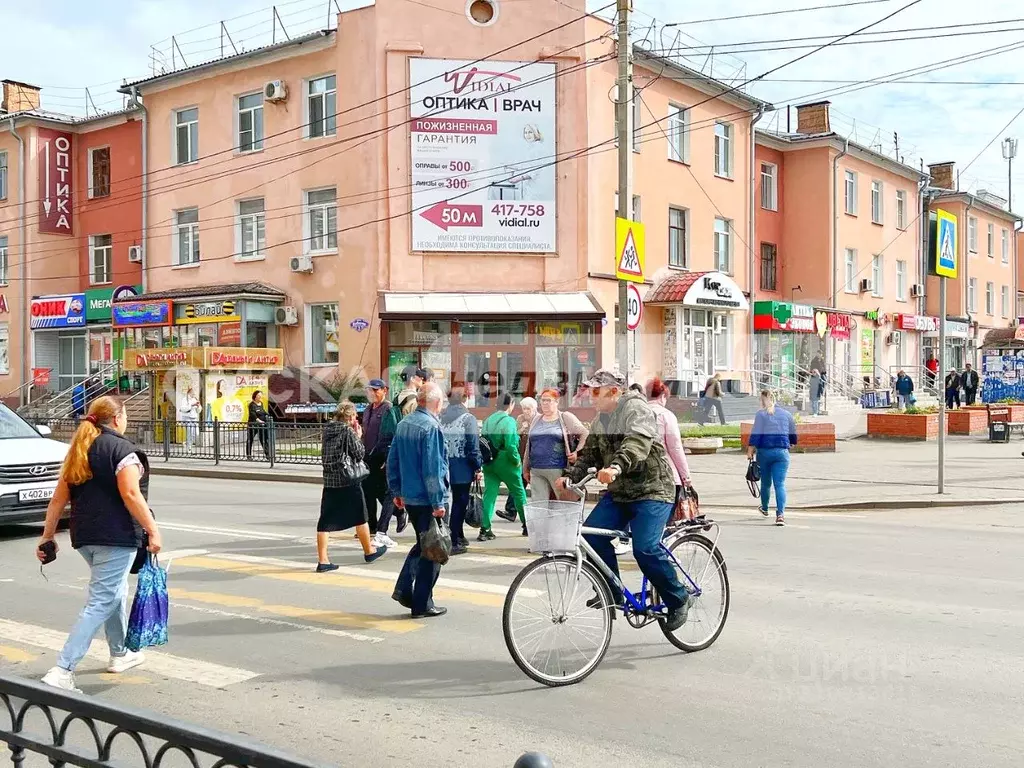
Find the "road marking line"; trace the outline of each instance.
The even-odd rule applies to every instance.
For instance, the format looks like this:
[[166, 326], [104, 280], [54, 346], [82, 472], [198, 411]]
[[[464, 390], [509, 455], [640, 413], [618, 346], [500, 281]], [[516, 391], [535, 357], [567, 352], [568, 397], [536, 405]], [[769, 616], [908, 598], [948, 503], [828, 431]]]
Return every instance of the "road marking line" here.
[[39, 654], [25, 651], [19, 648], [4, 645], [0, 645], [0, 658], [12, 663], [19, 663], [32, 661], [36, 659]]
[[[227, 611], [172, 601], [171, 607], [186, 609], [201, 613], [226, 618], [250, 620], [264, 625], [277, 626], [300, 630], [328, 636], [350, 639], [375, 644], [383, 642], [384, 638], [360, 634], [343, 630], [331, 629], [266, 617]], [[267, 610], [270, 606], [265, 606], [260, 610]]]
[[[158, 676], [167, 677], [214, 688], [222, 688], [247, 681], [259, 676], [255, 672], [147, 650], [146, 671]], [[63, 648], [67, 635], [44, 627], [0, 619], [0, 638], [21, 644], [57, 652]], [[106, 665], [109, 660], [108, 652], [102, 648], [101, 641], [95, 640], [85, 656]]]
[[161, 529], [193, 533], [201, 533], [238, 538], [274, 541], [290, 541], [298, 539], [292, 534], [278, 534], [266, 532], [257, 532], [234, 529], [224, 529], [163, 521], [159, 521], [158, 525]]

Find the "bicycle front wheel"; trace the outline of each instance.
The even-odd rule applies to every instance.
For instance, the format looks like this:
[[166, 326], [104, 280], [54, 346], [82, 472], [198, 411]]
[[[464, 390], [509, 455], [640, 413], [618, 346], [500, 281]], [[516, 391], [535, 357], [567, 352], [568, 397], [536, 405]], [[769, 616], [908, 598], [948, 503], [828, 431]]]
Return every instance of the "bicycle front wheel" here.
[[726, 565], [720, 550], [705, 536], [697, 534], [688, 534], [679, 538], [669, 546], [678, 578], [692, 592], [696, 584], [700, 591], [700, 595], [692, 595], [687, 622], [673, 632], [666, 629], [663, 622], [658, 622], [667, 639], [680, 650], [691, 652], [704, 650], [714, 643], [722, 632], [729, 612], [731, 596]]
[[601, 609], [587, 606], [597, 596], [602, 607], [612, 604], [606, 580], [587, 560], [578, 568], [574, 557], [564, 555], [537, 559], [525, 567], [510, 586], [503, 608], [503, 629], [506, 645], [517, 666], [532, 679], [547, 686], [555, 687], [578, 683], [591, 674], [604, 657], [611, 639], [613, 614], [611, 608]]

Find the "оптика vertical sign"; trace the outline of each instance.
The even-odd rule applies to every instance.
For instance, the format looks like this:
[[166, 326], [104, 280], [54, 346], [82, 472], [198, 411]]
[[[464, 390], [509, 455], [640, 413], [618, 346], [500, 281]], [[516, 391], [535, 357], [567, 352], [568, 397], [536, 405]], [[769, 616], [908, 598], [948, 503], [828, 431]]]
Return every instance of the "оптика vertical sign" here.
[[72, 235], [74, 221], [72, 192], [73, 186], [73, 136], [69, 133], [40, 127], [37, 132], [37, 159], [39, 186], [38, 203], [39, 233]]

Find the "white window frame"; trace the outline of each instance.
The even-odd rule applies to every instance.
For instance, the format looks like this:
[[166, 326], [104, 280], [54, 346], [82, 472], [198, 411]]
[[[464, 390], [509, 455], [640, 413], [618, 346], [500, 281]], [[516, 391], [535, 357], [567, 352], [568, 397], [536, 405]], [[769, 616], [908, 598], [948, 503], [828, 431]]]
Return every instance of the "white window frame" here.
[[[727, 274], [732, 274], [732, 261], [733, 249], [732, 242], [733, 236], [731, 220], [720, 217], [715, 217], [713, 235], [713, 249], [714, 269]], [[724, 242], [724, 262], [722, 250]], [[719, 228], [724, 226], [724, 231]]]
[[[265, 132], [264, 95], [262, 91], [256, 91], [240, 94], [235, 100], [236, 114], [236, 151], [240, 154], [247, 154], [262, 151], [265, 138]], [[249, 149], [242, 149], [242, 117], [245, 112], [249, 114], [251, 123], [252, 145]], [[242, 109], [241, 100], [252, 96], [260, 96], [259, 106]], [[257, 135], [256, 112], [260, 112], [259, 129], [259, 135]]]
[[[113, 235], [106, 234], [89, 236], [89, 276], [91, 285], [102, 285], [111, 284], [113, 280]], [[104, 260], [103, 275], [99, 274], [100, 270], [97, 269], [97, 257], [101, 251], [105, 251]], [[102, 246], [97, 246], [97, 240], [102, 237], [111, 239], [108, 245]], [[99, 279], [101, 277], [106, 279]]]
[[[689, 223], [689, 210], [680, 206], [669, 206], [668, 229], [669, 240], [668, 251], [668, 266], [677, 269], [689, 269], [689, 236], [690, 232]], [[682, 264], [672, 264], [672, 243], [674, 236], [674, 231], [679, 228], [674, 228], [672, 224], [672, 217], [673, 211], [682, 215], [682, 241], [681, 245], [682, 253]]]
[[857, 250], [852, 248], [846, 248], [844, 256], [844, 292], [853, 294], [857, 293], [857, 286], [856, 282], [857, 272], [857, 261], [858, 257]]
[[975, 313], [977, 310], [977, 277], [971, 277], [968, 281], [968, 312]]
[[[716, 121], [714, 127], [714, 172], [717, 177], [733, 179], [733, 148], [735, 132], [733, 123], [725, 121]], [[719, 133], [720, 127], [724, 133]]]
[[884, 288], [884, 256], [880, 254], [874, 254], [872, 257], [872, 297], [882, 297]]
[[1003, 285], [1001, 288], [1000, 304], [1001, 308], [1001, 316], [1006, 319], [1009, 315], [1009, 301], [1010, 295], [1009, 286]]
[[978, 247], [977, 218], [969, 216], [967, 220], [968, 240], [968, 252], [976, 255]]
[[[333, 72], [328, 72], [323, 74], [307, 78], [303, 83], [304, 136], [308, 139], [317, 139], [337, 136], [337, 75]], [[317, 135], [313, 134], [310, 108], [314, 98], [319, 98], [323, 103], [322, 109], [323, 119], [323, 131]], [[336, 79], [333, 90], [326, 90], [322, 93], [312, 94], [313, 83], [332, 78]], [[333, 93], [335, 104], [333, 111], [329, 111], [327, 101]]]
[[[778, 166], [771, 163], [762, 162], [760, 165], [761, 197], [761, 207], [766, 210], [773, 211], [778, 211]], [[768, 194], [766, 196], [766, 183], [767, 185]]]
[[[197, 163], [199, 159], [199, 108], [196, 104], [188, 107], [177, 108], [173, 111], [172, 142], [174, 165], [185, 165]], [[189, 147], [188, 158], [183, 160], [179, 154], [178, 134], [180, 128], [188, 126], [188, 141]], [[196, 119], [184, 122], [180, 121], [181, 114], [196, 110]], [[191, 126], [195, 127], [194, 134]], [[195, 142], [193, 147], [193, 137]]]
[[[108, 172], [112, 178], [112, 153], [110, 145], [101, 145], [103, 146], [90, 147], [87, 152], [87, 168], [88, 198], [93, 200], [96, 196], [94, 185], [94, 153], [105, 149], [110, 153], [108, 156]], [[111, 194], [112, 179], [108, 177], [107, 182], [107, 193], [100, 197], [109, 197]]]
[[313, 337], [314, 325], [312, 321], [314, 310], [319, 307], [330, 306], [335, 307], [336, 334], [340, 334], [340, 306], [339, 302], [318, 302], [305, 305], [305, 347], [307, 367], [337, 367], [340, 363], [340, 337], [339, 341], [339, 362], [313, 362]]
[[[303, 191], [303, 226], [304, 252], [313, 256], [334, 254], [338, 253], [337, 216], [337, 187], [331, 186], [307, 190]], [[331, 203], [310, 204], [310, 195], [325, 191], [334, 191], [335, 197], [333, 204], [335, 221], [334, 238], [334, 245], [330, 244], [331, 234], [329, 230], [330, 213]], [[323, 210], [324, 222], [324, 233], [322, 237], [327, 247], [313, 248], [313, 231], [311, 219], [314, 210]]]
[[907, 206], [907, 195], [905, 190], [897, 190], [896, 197], [896, 225], [898, 229], [902, 231], [907, 228], [906, 220]]
[[986, 236], [987, 254], [990, 259], [995, 259], [995, 231], [993, 222], [987, 224]]
[[6, 199], [8, 195], [8, 153], [5, 151], [0, 151], [0, 200]]
[[994, 281], [987, 281], [986, 284], [986, 306], [985, 304], [986, 315], [990, 316], [994, 316], [995, 312], [995, 304]]
[[884, 184], [881, 180], [875, 179], [871, 183], [871, 219], [872, 223], [882, 225], [884, 224]]
[[858, 213], [857, 197], [858, 199], [858, 175], [855, 171], [844, 170], [844, 210], [846, 214], [857, 217]]
[[[712, 318], [712, 326], [709, 330], [711, 331], [710, 335], [712, 339], [712, 350], [710, 350], [713, 369], [717, 371], [731, 370], [733, 363], [733, 350], [735, 341], [734, 336], [734, 327], [733, 318], [731, 313], [724, 313], [725, 323], [724, 332], [717, 334], [714, 333], [714, 315], [717, 313], [709, 313]], [[719, 340], [724, 337], [726, 342], [725, 347], [726, 352], [724, 365], [720, 365], [718, 360], [717, 353], [719, 349]]]
[[674, 103], [670, 103], [668, 109], [668, 129], [667, 133], [668, 145], [668, 160], [689, 164], [689, 134], [687, 127], [689, 116], [688, 110], [684, 107]]
[[7, 286], [9, 281], [9, 244], [8, 236], [4, 235], [0, 235], [0, 286]]
[[1003, 227], [1001, 230], [1001, 258], [1002, 264], [1006, 265], [1009, 264], [1009, 231]]
[[[172, 244], [172, 264], [174, 268], [193, 268], [198, 266], [201, 261], [199, 221], [199, 207], [190, 207], [174, 210], [174, 218]], [[180, 259], [180, 244], [183, 234], [187, 238], [189, 246], [190, 261], [184, 263]], [[181, 223], [178, 217], [194, 211], [196, 215], [196, 221]]]
[[[247, 198], [236, 201], [236, 261], [258, 261], [266, 258], [266, 211], [264, 198]], [[253, 236], [255, 244], [255, 249], [250, 256], [245, 253], [245, 229], [247, 221], [253, 229]], [[259, 202], [262, 207], [259, 212], [242, 214], [243, 204]], [[259, 237], [262, 230], [263, 238]]]
[[896, 260], [896, 297], [898, 301], [907, 301], [907, 262], [904, 260]]

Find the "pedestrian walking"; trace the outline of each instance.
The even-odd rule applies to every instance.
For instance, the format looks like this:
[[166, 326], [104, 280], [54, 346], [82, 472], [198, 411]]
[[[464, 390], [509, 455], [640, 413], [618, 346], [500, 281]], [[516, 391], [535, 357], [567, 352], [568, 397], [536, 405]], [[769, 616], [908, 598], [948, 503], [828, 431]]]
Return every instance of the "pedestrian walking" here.
[[894, 387], [896, 393], [897, 407], [904, 411], [911, 403], [914, 390], [914, 382], [901, 368], [898, 372]]
[[946, 404], [947, 409], [953, 409], [955, 402], [955, 407], [959, 408], [961, 404], [960, 396], [961, 376], [954, 366], [948, 373], [945, 379], [944, 385]]
[[452, 543], [452, 556], [468, 552], [468, 541], [465, 536], [464, 526], [473, 483], [482, 479], [482, 460], [479, 441], [479, 426], [476, 419], [465, 406], [466, 398], [465, 383], [457, 382], [453, 386], [448, 399], [448, 406], [441, 415], [439, 420], [444, 437], [448, 458], [452, 499], [450, 523]]
[[677, 492], [677, 502], [683, 486], [690, 484], [690, 473], [682, 441], [680, 427], [676, 415], [666, 407], [671, 394], [668, 388], [660, 378], [655, 377], [646, 385], [645, 392], [649, 406], [655, 415], [657, 428], [656, 437], [665, 450]]
[[179, 418], [184, 424], [186, 450], [189, 455], [194, 454], [199, 427], [199, 418], [201, 407], [200, 402], [194, 391], [193, 387], [189, 386], [179, 405]]
[[320, 512], [317, 529], [318, 574], [336, 570], [339, 566], [331, 562], [328, 555], [329, 533], [354, 528], [363, 550], [365, 562], [372, 563], [387, 552], [387, 546], [374, 544], [371, 538], [367, 508], [361, 483], [370, 474], [365, 462], [366, 453], [362, 440], [362, 431], [355, 406], [350, 402], [344, 401], [338, 404], [333, 420], [324, 426], [321, 449], [323, 484]]
[[812, 368], [807, 381], [808, 392], [810, 401], [811, 416], [818, 416], [820, 409], [820, 400], [823, 388], [823, 380], [820, 371], [816, 368]]
[[409, 551], [391, 597], [410, 611], [414, 619], [437, 617], [445, 614], [448, 609], [434, 605], [432, 593], [441, 566], [421, 555], [420, 536], [430, 529], [432, 518], [444, 518], [450, 498], [449, 466], [446, 446], [438, 417], [442, 409], [444, 396], [439, 386], [429, 382], [420, 388], [417, 399], [418, 409], [400, 422], [388, 457], [387, 474], [396, 507], [407, 510], [417, 535], [417, 542]]
[[925, 366], [926, 371], [927, 385], [928, 389], [935, 390], [939, 366], [939, 362], [933, 353], [929, 353]]
[[540, 413], [534, 417], [524, 444], [523, 457], [524, 477], [530, 485], [533, 501], [557, 499], [555, 484], [569, 465], [575, 463], [579, 451], [585, 443], [589, 431], [573, 413], [559, 410], [560, 393], [554, 389], [546, 389], [540, 395]]
[[270, 453], [268, 446], [268, 433], [269, 415], [262, 403], [262, 395], [261, 391], [254, 391], [248, 409], [248, 429], [246, 449], [247, 460], [252, 460], [252, 451], [254, 440], [258, 437], [265, 456], [269, 461]]
[[516, 511], [523, 525], [523, 533], [525, 537], [527, 524], [524, 509], [527, 498], [521, 474], [522, 466], [518, 445], [519, 440], [516, 421], [511, 415], [515, 407], [515, 400], [511, 393], [507, 393], [498, 399], [496, 411], [483, 422], [480, 437], [488, 443], [491, 461], [485, 464], [483, 470], [485, 484], [481, 527], [477, 541], [488, 541], [496, 538], [492, 530], [492, 521], [500, 487], [504, 483], [515, 505]]
[[399, 422], [406, 414], [406, 409], [410, 413], [416, 409], [416, 393], [426, 380], [429, 374], [426, 370], [414, 365], [410, 365], [403, 369], [401, 376], [403, 387], [391, 403], [398, 409], [397, 415]]
[[776, 407], [775, 397], [770, 390], [765, 389], [760, 392], [761, 409], [756, 414], [748, 444], [748, 459], [752, 460], [756, 458], [761, 475], [760, 510], [762, 515], [768, 516], [771, 491], [774, 486], [776, 501], [776, 525], [783, 526], [787, 496], [785, 484], [790, 462], [790, 448], [797, 444], [797, 432], [794, 418], [787, 410]]
[[54, 666], [42, 679], [45, 684], [71, 691], [77, 690], [74, 673], [100, 627], [104, 628], [110, 654], [107, 672], [122, 673], [145, 662], [144, 653], [129, 651], [125, 644], [128, 620], [128, 576], [142, 548], [155, 555], [161, 551], [161, 534], [148, 505], [149, 463], [145, 453], [122, 435], [127, 427], [127, 414], [121, 399], [106, 395], [95, 400], [74, 434], [54, 493], [49, 503], [44, 529], [35, 551], [43, 564], [57, 556], [58, 547], [54, 537], [60, 520], [70, 500], [70, 542], [88, 564], [90, 577], [86, 602]]
[[717, 373], [708, 379], [702, 392], [702, 396], [698, 405], [698, 423], [703, 426], [710, 417], [712, 408], [716, 411], [721, 425], [726, 425], [723, 402], [723, 394], [721, 384], [721, 375]]
[[[362, 415], [362, 441], [366, 454], [366, 463], [370, 473], [363, 482], [363, 491], [368, 511], [368, 523], [376, 545], [397, 546], [388, 534], [391, 520], [394, 515], [394, 504], [387, 484], [386, 463], [388, 454], [398, 423], [398, 411], [388, 399], [388, 386], [382, 379], [371, 379], [366, 388], [368, 404]], [[403, 511], [397, 515], [397, 533], [402, 533], [408, 525], [408, 517]]]
[[[527, 445], [528, 434], [538, 412], [538, 401], [531, 397], [525, 397], [520, 401], [519, 406], [521, 413], [516, 419], [516, 424], [518, 436], [518, 448], [520, 457], [524, 457]], [[517, 517], [517, 512], [514, 495], [510, 494], [506, 497], [504, 512], [496, 509], [496, 515], [510, 522], [514, 522]], [[521, 474], [524, 488], [528, 483], [525, 473], [525, 463]]]
[[965, 398], [965, 405], [970, 406], [975, 404], [976, 397], [980, 382], [978, 373], [973, 368], [971, 363], [966, 363], [964, 372], [962, 378], [962, 382]]
[[83, 417], [87, 412], [86, 381], [82, 381], [75, 385], [72, 389], [71, 401], [72, 405], [73, 415], [79, 418]]

